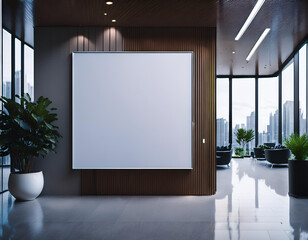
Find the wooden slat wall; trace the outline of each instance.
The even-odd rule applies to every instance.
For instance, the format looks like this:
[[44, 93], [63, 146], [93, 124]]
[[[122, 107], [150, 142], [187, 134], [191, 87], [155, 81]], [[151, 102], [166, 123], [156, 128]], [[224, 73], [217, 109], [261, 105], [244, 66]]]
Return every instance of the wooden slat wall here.
[[[193, 139], [193, 170], [82, 170], [82, 194], [87, 195], [115, 194], [138, 195], [210, 195], [216, 193], [216, 180], [215, 151], [216, 146], [215, 105], [216, 42], [216, 28], [122, 28], [121, 33], [123, 38], [125, 51], [193, 51], [195, 60], [194, 67], [195, 75], [193, 85], [194, 89], [193, 106], [193, 118], [194, 122]], [[103, 50], [117, 50], [114, 46], [122, 44], [116, 41], [112, 44], [108, 44], [109, 48], [104, 46]], [[201, 143], [204, 137], [206, 140], [205, 144]], [[108, 34], [114, 34], [112, 29]], [[84, 40], [85, 45], [91, 45]], [[96, 51], [101, 49], [95, 47]]]

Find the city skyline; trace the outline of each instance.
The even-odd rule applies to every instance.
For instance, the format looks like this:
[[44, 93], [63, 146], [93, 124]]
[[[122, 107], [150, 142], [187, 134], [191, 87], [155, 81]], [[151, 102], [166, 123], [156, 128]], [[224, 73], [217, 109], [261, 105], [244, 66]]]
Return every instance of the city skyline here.
[[[28, 77], [25, 73], [24, 89], [26, 94], [28, 92], [32, 100], [34, 99], [34, 88], [33, 84], [30, 84], [30, 81], [27, 81]], [[21, 95], [21, 71], [16, 71], [15, 74], [15, 94]], [[4, 97], [11, 98], [11, 81], [3, 81], [3, 90], [2, 94]]]
[[[268, 117], [268, 123], [266, 129], [266, 131], [258, 132], [258, 145], [262, 145], [267, 142], [271, 142], [278, 143], [278, 116], [279, 118], [278, 110], [274, 111], [276, 112], [271, 112]], [[282, 119], [282, 135], [283, 139], [289, 137], [294, 131], [294, 118], [291, 116], [294, 116], [294, 101], [287, 101], [283, 104]], [[224, 118], [217, 118], [217, 146], [229, 146], [229, 122]], [[232, 144], [233, 148], [240, 147], [236, 142], [234, 133], [237, 129], [242, 128], [247, 129], [245, 130], [251, 129], [255, 131], [255, 113], [253, 110], [246, 118], [246, 123], [236, 123], [232, 129]], [[305, 118], [302, 110], [300, 108], [300, 133], [306, 132], [306, 118]], [[255, 144], [255, 140], [254, 140], [248, 144], [249, 149], [251, 152]]]

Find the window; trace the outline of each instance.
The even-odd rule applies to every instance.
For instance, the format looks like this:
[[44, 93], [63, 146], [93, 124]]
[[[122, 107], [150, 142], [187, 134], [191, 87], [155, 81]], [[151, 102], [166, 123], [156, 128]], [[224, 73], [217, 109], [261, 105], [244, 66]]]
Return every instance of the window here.
[[217, 79], [217, 82], [216, 87], [217, 91], [216, 114], [217, 115], [216, 122], [216, 140], [217, 146], [225, 146], [229, 145], [229, 79]]
[[[240, 79], [233, 79], [232, 82], [232, 130], [233, 134], [232, 141], [234, 148], [240, 146], [236, 142], [234, 133], [238, 128], [243, 128], [247, 130], [251, 129], [255, 131], [255, 78], [242, 78]], [[255, 139], [249, 143], [247, 147], [250, 153], [255, 145]]]
[[11, 78], [12, 80], [11, 73], [11, 68], [12, 70], [11, 61], [12, 58], [11, 53], [11, 34], [9, 33], [5, 30], [3, 30], [3, 92], [2, 94], [4, 97], [11, 98], [11, 82], [12, 84]]
[[[19, 40], [15, 38], [15, 86], [15, 95], [17, 95], [21, 96], [21, 44], [20, 40]], [[17, 101], [17, 98], [16, 99]]]
[[26, 45], [24, 45], [24, 93], [28, 93], [30, 95], [32, 102], [34, 99], [34, 50]]
[[[12, 88], [14, 85], [14, 91], [13, 95], [17, 95], [22, 96], [23, 92], [28, 92], [33, 100], [34, 94], [34, 50], [25, 44], [25, 43], [11, 35], [9, 32], [3, 29], [2, 32], [3, 42], [2, 40], [3, 58], [3, 62], [2, 60], [3, 69], [2, 96], [9, 98], [15, 98], [12, 95]], [[10, 156], [6, 156], [0, 159], [0, 168], [0, 192], [4, 190], [8, 189], [8, 178], [10, 171]], [[24, 45], [24, 61], [22, 61], [22, 48]], [[24, 73], [24, 84], [22, 87], [22, 69]], [[15, 50], [15, 54], [12, 54], [12, 42]], [[12, 61], [14, 64], [14, 69], [12, 69]], [[12, 77], [12, 70], [14, 71]]]
[[[10, 33], [5, 30], [2, 31], [3, 37], [3, 77], [2, 94], [4, 97], [11, 98], [11, 94], [12, 74], [12, 58], [11, 51], [12, 53], [11, 39], [12, 37]], [[10, 156], [6, 156], [2, 158], [1, 174], [2, 173], [1, 179], [2, 185], [1, 183], [0, 191], [2, 191], [8, 189], [8, 179], [10, 171]]]
[[294, 63], [293, 61], [289, 63], [289, 64], [282, 72], [282, 139], [288, 138], [294, 131]]
[[306, 80], [307, 82], [306, 75], [307, 68], [306, 61], [306, 49], [307, 45], [305, 45], [300, 49], [299, 54], [299, 134], [301, 135], [306, 132], [307, 127], [306, 116], [306, 99], [307, 95], [306, 90]]
[[258, 78], [258, 102], [259, 100], [258, 107], [258, 132], [259, 130], [258, 137], [258, 145], [262, 145], [269, 142], [278, 143], [278, 115], [279, 117], [278, 108], [278, 76], [273, 78]]

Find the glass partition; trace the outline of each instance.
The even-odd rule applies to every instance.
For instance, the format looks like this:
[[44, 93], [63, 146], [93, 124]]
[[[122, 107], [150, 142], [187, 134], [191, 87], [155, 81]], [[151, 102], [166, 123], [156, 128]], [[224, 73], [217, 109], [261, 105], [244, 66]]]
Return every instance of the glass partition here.
[[12, 68], [11, 63], [12, 59], [11, 52], [12, 51], [11, 44], [11, 34], [5, 30], [3, 30], [3, 90], [2, 95], [8, 98], [11, 98], [11, 82], [12, 77], [11, 76]]
[[306, 132], [307, 128], [306, 113], [306, 100], [307, 96], [306, 87], [307, 77], [306, 73], [307, 69], [306, 58], [306, 50], [307, 44], [306, 44], [300, 49], [299, 54], [299, 134], [301, 135]]
[[[251, 129], [255, 132], [255, 78], [238, 78], [232, 80], [232, 142], [233, 148], [240, 147], [237, 143], [234, 133], [238, 128], [243, 128], [247, 130]], [[249, 152], [253, 151], [253, 147], [255, 146], [255, 139], [246, 146]]]
[[294, 131], [294, 63], [292, 60], [287, 67], [282, 71], [282, 140], [289, 137]]
[[[21, 96], [21, 41], [16, 38], [15, 39], [15, 86], [15, 95], [17, 95]], [[17, 101], [18, 101], [17, 97], [16, 100]]]
[[228, 146], [229, 144], [229, 79], [227, 78], [220, 78], [222, 79], [217, 79], [216, 86], [216, 92], [217, 92], [216, 96], [217, 100], [216, 105], [216, 116], [217, 114], [216, 123], [216, 130], [217, 134], [216, 141], [217, 146]]
[[258, 133], [258, 145], [262, 145], [265, 143], [278, 143], [278, 115], [279, 117], [278, 108], [278, 76], [273, 78], [259, 78], [258, 81]]
[[24, 93], [28, 93], [33, 101], [34, 99], [34, 50], [26, 45], [24, 47]]
[[[5, 30], [3, 30], [3, 73], [2, 92], [2, 96], [9, 98], [11, 98], [12, 84], [12, 45], [11, 39], [12, 37], [10, 33]], [[4, 191], [4, 190], [8, 189], [8, 178], [10, 171], [10, 156], [6, 156], [1, 158], [2, 159], [1, 164], [1, 179], [2, 183], [0, 188], [0, 192]]]

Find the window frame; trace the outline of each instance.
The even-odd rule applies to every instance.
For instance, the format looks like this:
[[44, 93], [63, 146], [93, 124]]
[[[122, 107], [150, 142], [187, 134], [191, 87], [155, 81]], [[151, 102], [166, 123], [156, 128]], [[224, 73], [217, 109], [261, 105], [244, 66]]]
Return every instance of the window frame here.
[[[233, 106], [232, 99], [232, 87], [233, 89], [232, 79], [243, 78], [254, 78], [256, 83], [255, 92], [255, 118], [255, 133], [259, 132], [258, 131], [258, 121], [259, 109], [258, 105], [259, 101], [258, 90], [259, 92], [258, 79], [265, 78], [278, 77], [278, 144], [283, 144], [282, 133], [282, 72], [290, 63], [290, 62], [294, 61], [294, 132], [299, 134], [299, 120], [300, 116], [299, 107], [299, 58], [299, 50], [306, 44], [306, 132], [308, 135], [308, 37], [300, 43], [298, 45], [291, 54], [281, 66], [277, 72], [271, 75], [217, 75], [216, 80], [220, 78], [229, 78], [229, 143], [232, 144], [232, 110]], [[255, 134], [255, 146], [258, 147], [258, 134]]]
[[[9, 33], [11, 37], [11, 47], [10, 51], [11, 57], [10, 62], [11, 60], [11, 67], [10, 72], [11, 70], [11, 77], [10, 75], [11, 81], [11, 94], [10, 98], [16, 101], [15, 94], [15, 68], [16, 70], [15, 62], [16, 58], [15, 53], [15, 41], [16, 39], [20, 41], [21, 49], [20, 55], [21, 63], [21, 71], [20, 82], [21, 86], [20, 87], [20, 93], [22, 97], [24, 94], [24, 46], [28, 46], [30, 48], [34, 51], [34, 47], [25, 42], [24, 39], [21, 39], [5, 27], [2, 27], [2, 31], [1, 35], [2, 39], [2, 46], [1, 46], [3, 49], [3, 31], [5, 31]], [[9, 190], [7, 188], [3, 189], [3, 173], [2, 175], [2, 180], [1, 185], [2, 183], [2, 189], [0, 189], [0, 194]], [[1, 85], [2, 89], [1, 92], [1, 96], [3, 96], [4, 92], [3, 85], [4, 81], [3, 80], [3, 74], [1, 80]], [[1, 161], [1, 171], [3, 170], [3, 166], [11, 166], [9, 165], [3, 165], [3, 161]], [[2, 55], [2, 69], [3, 67], [3, 53]]]

